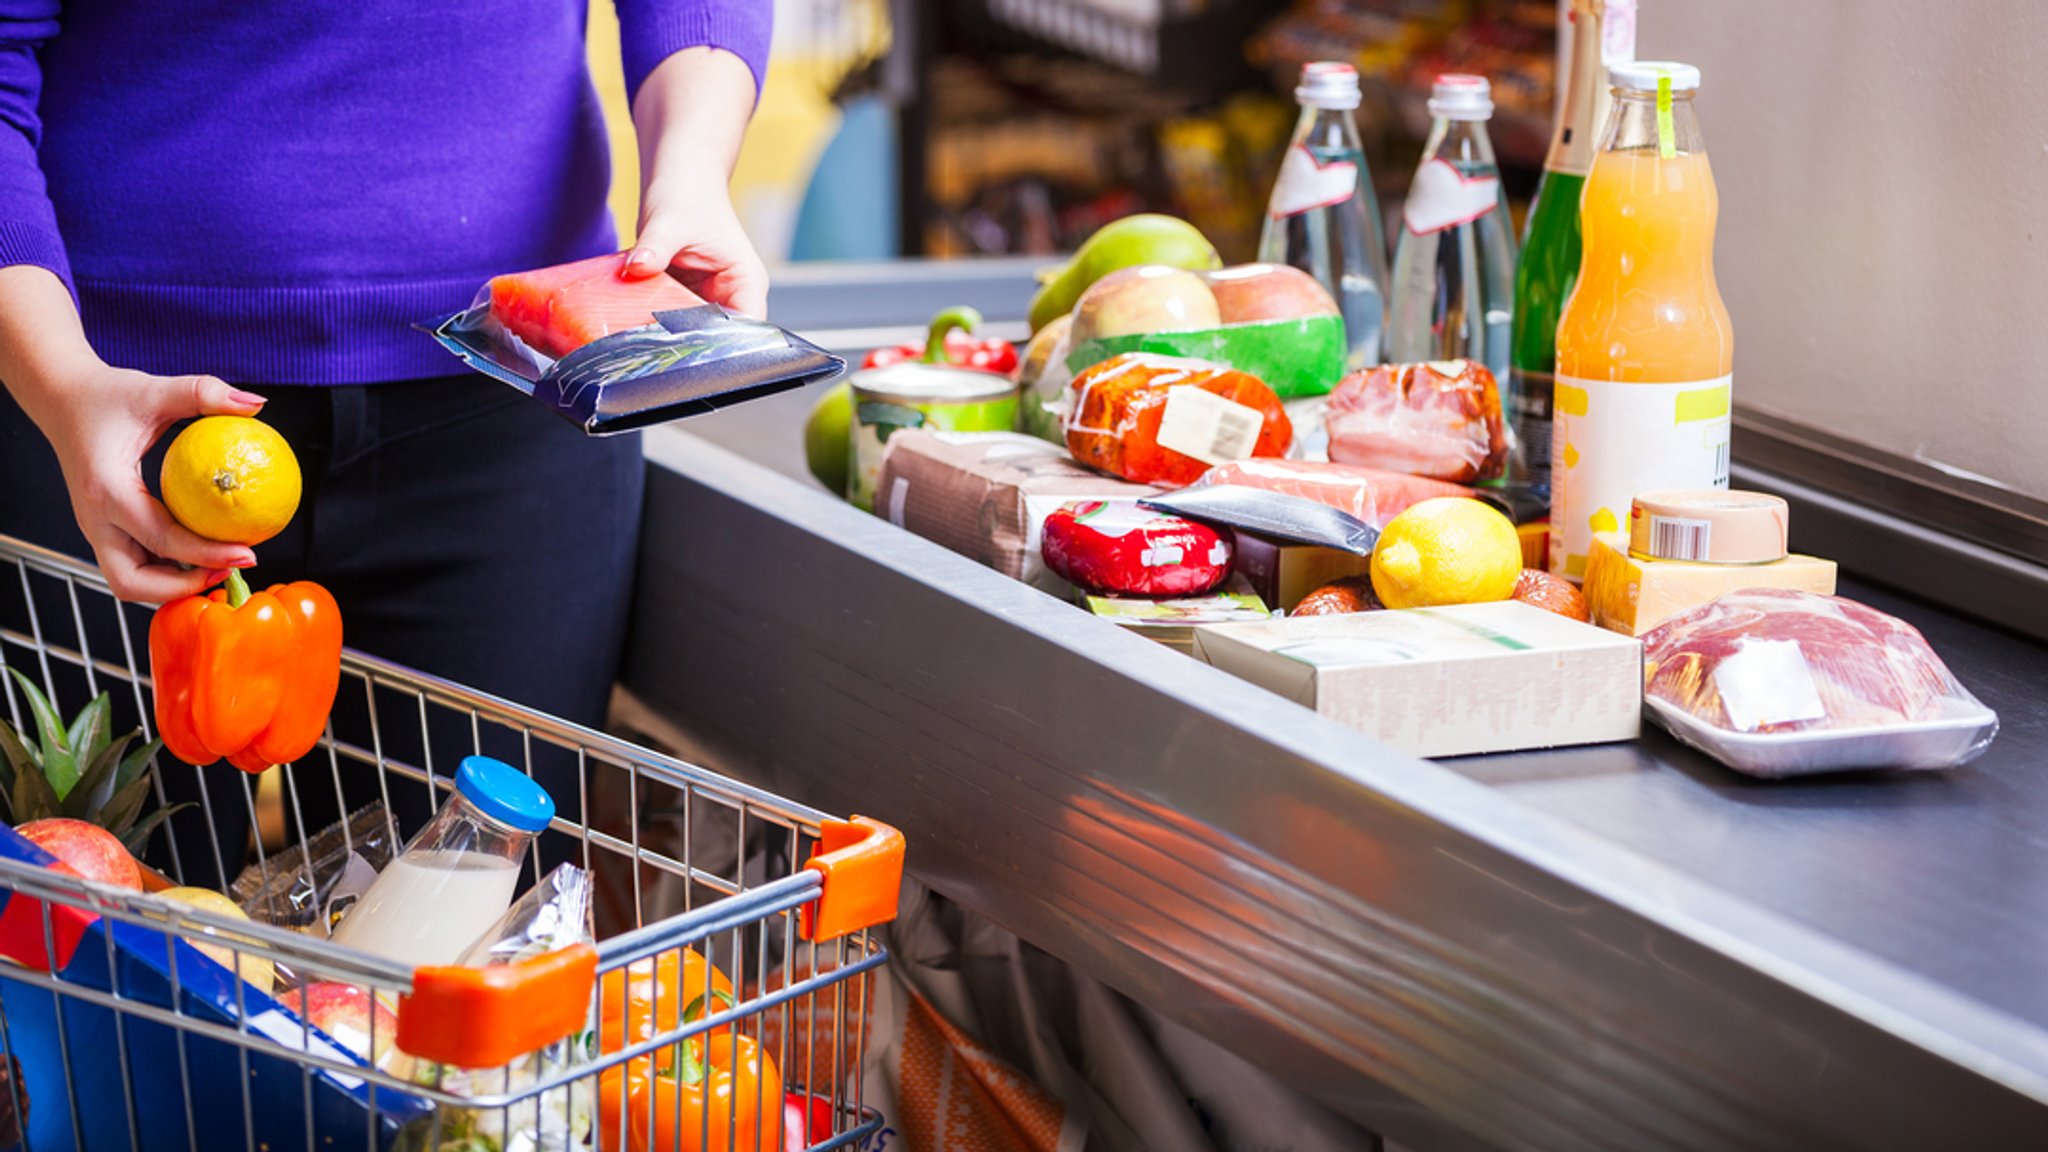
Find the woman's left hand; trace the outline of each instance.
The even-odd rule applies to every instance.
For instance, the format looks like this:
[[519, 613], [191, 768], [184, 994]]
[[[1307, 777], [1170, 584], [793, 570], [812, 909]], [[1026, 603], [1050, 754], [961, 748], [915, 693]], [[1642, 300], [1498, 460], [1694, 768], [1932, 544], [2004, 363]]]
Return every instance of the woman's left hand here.
[[766, 268], [741, 225], [731, 203], [728, 184], [755, 101], [753, 72], [738, 57], [718, 49], [692, 48], [673, 54], [650, 74], [634, 98], [633, 115], [639, 142], [643, 177], [639, 233], [626, 269], [628, 277], [645, 278], [672, 268], [683, 284], [707, 300], [756, 318], [765, 314], [769, 283]]

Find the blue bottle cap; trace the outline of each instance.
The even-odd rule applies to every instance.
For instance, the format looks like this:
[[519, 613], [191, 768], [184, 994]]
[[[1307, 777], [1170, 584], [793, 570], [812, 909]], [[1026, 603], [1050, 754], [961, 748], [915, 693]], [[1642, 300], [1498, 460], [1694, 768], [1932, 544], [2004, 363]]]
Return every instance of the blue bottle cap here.
[[538, 832], [548, 826], [555, 813], [555, 804], [546, 790], [531, 778], [506, 763], [489, 757], [472, 755], [463, 759], [456, 777], [456, 790], [483, 814], [506, 825], [527, 832]]

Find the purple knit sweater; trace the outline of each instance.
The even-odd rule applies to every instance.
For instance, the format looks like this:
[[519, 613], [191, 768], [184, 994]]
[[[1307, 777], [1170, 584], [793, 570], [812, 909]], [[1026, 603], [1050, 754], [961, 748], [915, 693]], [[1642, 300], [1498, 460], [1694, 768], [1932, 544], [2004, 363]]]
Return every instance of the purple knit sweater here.
[[[617, 245], [606, 206], [610, 164], [600, 108], [584, 61], [585, 0], [203, 0], [77, 0], [59, 15], [59, 0], [0, 0], [0, 263], [48, 267], [73, 286], [88, 337], [108, 363], [164, 374], [208, 372], [240, 384], [351, 384], [446, 375], [454, 363], [411, 322], [464, 307], [487, 277], [598, 254]], [[764, 75], [773, 0], [617, 0], [629, 94], [670, 52], [704, 44], [730, 50]]]

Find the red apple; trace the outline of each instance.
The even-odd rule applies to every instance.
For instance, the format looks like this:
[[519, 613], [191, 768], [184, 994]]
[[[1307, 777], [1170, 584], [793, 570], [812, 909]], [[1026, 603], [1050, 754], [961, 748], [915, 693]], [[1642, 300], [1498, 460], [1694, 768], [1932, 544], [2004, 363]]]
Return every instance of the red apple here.
[[143, 887], [139, 870], [132, 856], [115, 836], [93, 824], [70, 818], [48, 818], [21, 825], [16, 831], [86, 878], [138, 891]]
[[1121, 269], [1102, 278], [1084, 292], [1074, 309], [1071, 340], [1075, 347], [1092, 340], [1131, 335], [1209, 329], [1220, 324], [1217, 302], [1201, 275], [1157, 264]]
[[[375, 1065], [381, 1066], [395, 1039], [397, 1024], [395, 1015], [372, 994], [359, 986], [337, 982], [318, 982], [306, 986], [301, 993], [282, 994], [282, 1002], [295, 1009], [303, 1008], [304, 1018], [329, 1037]], [[372, 1019], [374, 1012], [376, 1051], [371, 1053]]]
[[1222, 323], [1227, 324], [1340, 315], [1337, 306], [1324, 286], [1312, 276], [1291, 266], [1268, 264], [1247, 264], [1209, 273], [1209, 285], [1216, 300]]

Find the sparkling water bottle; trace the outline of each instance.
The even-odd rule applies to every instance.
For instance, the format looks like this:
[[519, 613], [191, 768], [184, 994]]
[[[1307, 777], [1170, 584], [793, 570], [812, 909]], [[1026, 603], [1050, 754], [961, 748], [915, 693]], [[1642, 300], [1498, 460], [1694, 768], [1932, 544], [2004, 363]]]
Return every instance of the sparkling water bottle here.
[[1259, 250], [1260, 261], [1292, 265], [1317, 278], [1338, 303], [1346, 328], [1348, 370], [1379, 363], [1387, 277], [1384, 232], [1373, 185], [1352, 112], [1361, 101], [1357, 72], [1351, 65], [1334, 62], [1306, 63], [1296, 95], [1302, 110], [1270, 199]]
[[1488, 81], [1480, 76], [1448, 74], [1437, 77], [1428, 106], [1435, 119], [1420, 165], [1403, 207], [1403, 228], [1398, 236], [1388, 314], [1387, 359], [1393, 363], [1467, 358], [1484, 364], [1503, 387], [1508, 380], [1517, 252], [1511, 224], [1486, 126], [1493, 109]]

